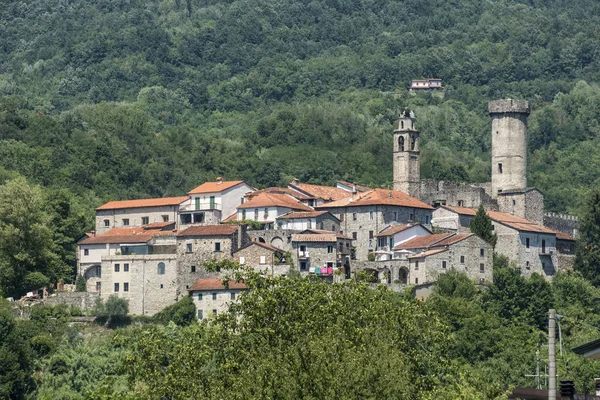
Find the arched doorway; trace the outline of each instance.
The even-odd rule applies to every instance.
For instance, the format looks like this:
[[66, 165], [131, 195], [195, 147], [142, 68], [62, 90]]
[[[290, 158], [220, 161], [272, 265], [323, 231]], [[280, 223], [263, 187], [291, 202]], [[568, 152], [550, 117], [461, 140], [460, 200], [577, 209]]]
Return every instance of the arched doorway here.
[[409, 283], [408, 282], [408, 271], [405, 267], [399, 269], [399, 275], [398, 279], [400, 283], [405, 284]]

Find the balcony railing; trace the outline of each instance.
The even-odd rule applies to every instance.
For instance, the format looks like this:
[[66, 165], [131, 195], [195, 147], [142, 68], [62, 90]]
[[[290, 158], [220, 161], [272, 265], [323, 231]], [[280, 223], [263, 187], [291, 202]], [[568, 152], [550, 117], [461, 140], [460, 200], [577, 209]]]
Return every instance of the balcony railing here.
[[204, 201], [196, 202], [192, 200], [192, 202], [180, 208], [180, 211], [185, 211], [218, 210], [222, 210], [222, 205], [220, 202], [212, 201]]

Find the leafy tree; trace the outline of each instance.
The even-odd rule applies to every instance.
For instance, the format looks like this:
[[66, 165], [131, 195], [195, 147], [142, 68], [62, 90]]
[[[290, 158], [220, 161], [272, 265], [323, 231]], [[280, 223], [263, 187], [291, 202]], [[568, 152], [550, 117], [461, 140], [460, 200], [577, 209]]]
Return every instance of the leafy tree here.
[[497, 240], [497, 235], [493, 232], [492, 227], [492, 220], [487, 214], [483, 206], [484, 205], [480, 205], [478, 210], [476, 214], [472, 219], [470, 223], [470, 228], [471, 232], [477, 235], [490, 244], [495, 247]]
[[574, 269], [578, 271], [588, 280], [596, 286], [600, 286], [600, 190], [593, 190], [589, 195], [587, 199], [586, 204], [580, 223], [580, 236], [577, 245], [576, 257], [574, 265]]
[[101, 321], [105, 321], [107, 326], [113, 326], [127, 321], [129, 303], [128, 299], [122, 298], [115, 294], [113, 294], [104, 301], [98, 299], [94, 308], [93, 314], [100, 318]]
[[25, 399], [27, 393], [32, 386], [32, 382], [31, 375], [33, 371], [33, 361], [27, 343], [21, 336], [21, 332], [14, 318], [11, 314], [9, 307], [4, 299], [0, 299], [0, 397], [14, 399]]
[[174, 304], [165, 308], [153, 316], [153, 320], [157, 322], [165, 325], [172, 321], [174, 323], [179, 326], [186, 326], [191, 324], [196, 321], [196, 307], [191, 296], [186, 296]]
[[75, 284], [76, 286], [76, 291], [79, 292], [85, 292], [87, 291], [87, 287], [85, 278], [80, 274], [78, 274], [76, 280]]

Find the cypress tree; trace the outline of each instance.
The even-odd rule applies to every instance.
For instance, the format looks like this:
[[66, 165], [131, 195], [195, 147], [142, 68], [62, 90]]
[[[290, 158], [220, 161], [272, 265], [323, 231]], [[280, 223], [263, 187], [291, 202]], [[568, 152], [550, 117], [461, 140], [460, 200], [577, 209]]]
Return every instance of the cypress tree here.
[[497, 235], [493, 232], [492, 227], [492, 220], [487, 214], [482, 204], [480, 206], [476, 214], [471, 221], [470, 226], [471, 232], [477, 235], [490, 244], [495, 247], [497, 240]]
[[595, 189], [590, 194], [586, 200], [583, 214], [580, 223], [580, 236], [577, 245], [576, 257], [574, 265], [574, 269], [580, 272], [588, 280], [596, 286], [600, 286], [600, 190]]

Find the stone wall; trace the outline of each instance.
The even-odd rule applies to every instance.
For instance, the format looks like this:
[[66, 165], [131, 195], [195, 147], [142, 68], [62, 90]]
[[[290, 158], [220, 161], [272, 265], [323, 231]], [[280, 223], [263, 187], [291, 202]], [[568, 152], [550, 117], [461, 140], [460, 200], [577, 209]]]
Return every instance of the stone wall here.
[[292, 251], [291, 239], [291, 235], [299, 232], [292, 230], [283, 230], [276, 229], [272, 230], [248, 230], [247, 234], [250, 240], [255, 241], [260, 241], [272, 245], [285, 251]]
[[499, 209], [496, 201], [490, 197], [491, 183], [483, 183], [479, 184], [471, 183], [464, 183], [444, 181], [440, 181], [428, 179], [421, 180], [420, 196], [420, 200], [430, 205], [441, 205], [471, 207], [478, 207], [482, 203], [486, 209], [495, 210]]
[[545, 212], [543, 218], [544, 222], [544, 226], [554, 230], [568, 234], [577, 239], [580, 227], [578, 217], [572, 215], [557, 213], [549, 212]]
[[[276, 256], [274, 252], [263, 247], [257, 244], [252, 244], [234, 253], [233, 258], [234, 261], [239, 262], [251, 267], [257, 271], [264, 272], [268, 275], [278, 276], [287, 274], [290, 264], [281, 264], [277, 263]], [[285, 260], [291, 263], [294, 262], [291, 260]]]
[[503, 192], [498, 195], [497, 199], [499, 207], [499, 211], [524, 218], [532, 222], [540, 225], [544, 225], [544, 197], [541, 192], [536, 189], [530, 189], [522, 191], [513, 191]]
[[[142, 226], [142, 217], [149, 217], [149, 223], [163, 222], [163, 216], [167, 217], [169, 221], [177, 223], [177, 219], [179, 206], [161, 206], [159, 207], [142, 207], [125, 209], [107, 210], [100, 210], [96, 212], [96, 232], [99, 234], [103, 233], [110, 229], [117, 227], [124, 227], [123, 223], [123, 219], [129, 219], [129, 227]], [[105, 226], [104, 221], [109, 220], [109, 227]]]
[[83, 310], [90, 310], [95, 306], [96, 302], [100, 297], [100, 293], [96, 292], [57, 292], [44, 300], [44, 304], [47, 305], [54, 306], [60, 304], [65, 304], [69, 306], [79, 307]]

